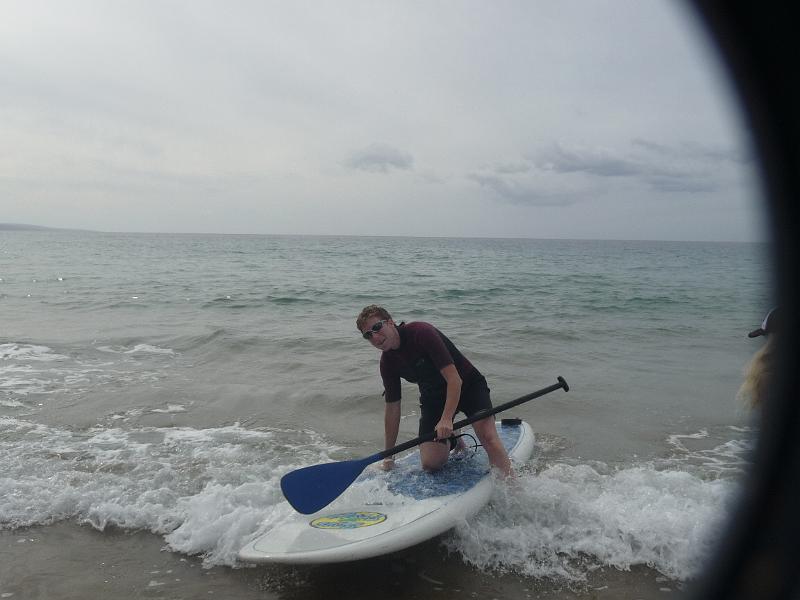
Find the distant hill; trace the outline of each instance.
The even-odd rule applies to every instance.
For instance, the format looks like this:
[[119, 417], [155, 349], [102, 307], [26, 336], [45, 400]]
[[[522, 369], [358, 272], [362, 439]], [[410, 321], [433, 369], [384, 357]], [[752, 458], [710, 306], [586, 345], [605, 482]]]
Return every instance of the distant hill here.
[[70, 231], [70, 229], [56, 228], [41, 226], [27, 224], [9, 223], [0, 223], [0, 231]]
[[0, 223], [0, 230], [46, 230], [50, 228], [45, 227], [26, 224], [8, 223]]

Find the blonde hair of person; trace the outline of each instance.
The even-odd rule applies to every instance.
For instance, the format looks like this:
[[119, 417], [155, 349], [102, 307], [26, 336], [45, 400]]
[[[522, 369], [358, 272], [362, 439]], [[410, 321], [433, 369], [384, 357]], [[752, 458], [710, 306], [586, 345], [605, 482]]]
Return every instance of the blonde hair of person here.
[[737, 394], [738, 398], [749, 408], [760, 408], [765, 401], [769, 387], [770, 381], [774, 379], [775, 361], [775, 340], [771, 337], [755, 354], [744, 370], [744, 379]]

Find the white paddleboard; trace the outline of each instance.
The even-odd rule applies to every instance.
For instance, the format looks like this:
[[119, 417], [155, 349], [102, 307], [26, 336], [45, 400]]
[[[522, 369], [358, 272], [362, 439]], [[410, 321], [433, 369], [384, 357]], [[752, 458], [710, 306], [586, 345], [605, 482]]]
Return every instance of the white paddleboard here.
[[[490, 499], [493, 483], [487, 455], [482, 448], [465, 453], [463, 458], [451, 458], [443, 469], [435, 473], [427, 473], [421, 469], [418, 450], [397, 460], [394, 469], [388, 473], [371, 466], [336, 500], [324, 509], [311, 515], [296, 513], [241, 549], [238, 556], [242, 561], [258, 563], [311, 564], [345, 562], [373, 557], [404, 549], [437, 536], [478, 512]], [[496, 424], [498, 432], [513, 462], [519, 464], [528, 460], [534, 448], [534, 433], [526, 422], [508, 425]], [[469, 427], [461, 432], [475, 434]]]

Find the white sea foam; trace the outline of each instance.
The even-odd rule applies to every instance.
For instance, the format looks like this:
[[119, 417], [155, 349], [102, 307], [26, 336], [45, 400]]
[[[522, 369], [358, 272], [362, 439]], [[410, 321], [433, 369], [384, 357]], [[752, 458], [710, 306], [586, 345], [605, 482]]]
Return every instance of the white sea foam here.
[[46, 346], [16, 343], [0, 344], [0, 360], [35, 361], [43, 361], [48, 362], [68, 359], [67, 357], [53, 352], [50, 348]]
[[523, 474], [514, 485], [498, 487], [490, 505], [475, 518], [460, 525], [445, 541], [448, 548], [478, 568], [558, 579], [579, 580], [595, 567], [608, 566], [626, 570], [635, 565], [647, 565], [674, 579], [683, 580], [693, 578], [710, 554], [737, 488], [736, 481], [729, 479], [705, 480], [682, 470], [660, 470], [651, 464], [615, 470], [602, 465], [555, 464], [536, 474]]
[[54, 391], [53, 386], [54, 379], [59, 369], [41, 369], [28, 365], [11, 365], [0, 367], [0, 390], [10, 394], [25, 396], [32, 394], [46, 394]]
[[[671, 435], [667, 437], [667, 442], [674, 452], [674, 456], [664, 463], [680, 468], [689, 469], [703, 473], [705, 477], [720, 477], [725, 475], [734, 476], [742, 473], [747, 466], [753, 447], [755, 431], [751, 428], [747, 428], [731, 426], [726, 429], [737, 434], [743, 434], [742, 439], [733, 439], [717, 444], [707, 429], [703, 429], [696, 433]], [[726, 432], [726, 436], [731, 435]]]
[[[117, 385], [156, 381], [164, 375], [160, 370], [144, 369], [126, 357], [111, 361], [99, 361], [92, 357], [70, 357], [54, 352], [46, 346], [18, 343], [0, 344], [0, 392], [8, 396], [0, 405], [7, 408], [32, 407], [29, 396], [39, 396], [63, 393], [80, 394], [111, 382]], [[172, 350], [140, 345], [127, 352], [145, 352], [159, 354], [173, 354]], [[166, 407], [168, 411], [175, 412], [181, 410], [175, 406]], [[37, 404], [44, 406], [40, 397]]]
[[206, 565], [235, 564], [238, 549], [292, 511], [280, 496], [278, 480], [288, 470], [328, 459], [328, 452], [334, 449], [313, 433], [272, 430], [248, 430], [238, 425], [208, 429], [176, 428], [142, 428], [131, 430], [97, 427], [84, 432], [73, 432], [10, 417], [0, 417], [0, 453], [5, 458], [0, 464], [0, 527], [10, 529], [71, 519], [102, 530], [110, 526], [131, 530], [144, 529], [164, 536], [171, 549], [189, 554], [203, 554]]
[[156, 409], [152, 409], [151, 412], [156, 413], [163, 413], [167, 414], [178, 413], [186, 412], [186, 406], [179, 404], [168, 404], [167, 407], [163, 408]]
[[[145, 427], [130, 429], [97, 427], [79, 433], [5, 416], [0, 422], [0, 528], [14, 528], [69, 519], [101, 529], [111, 526], [132, 530], [143, 529], [164, 536], [170, 550], [203, 557], [206, 565], [236, 565], [238, 549], [286, 519], [293, 511], [281, 496], [278, 483], [283, 474], [295, 468], [328, 460], [335, 448], [312, 432], [248, 429], [235, 425], [210, 429]], [[499, 485], [489, 506], [442, 539], [449, 549], [477, 568], [567, 580], [583, 579], [587, 572], [604, 565], [626, 570], [634, 565], [650, 565], [668, 577], [681, 580], [691, 578], [709, 555], [737, 487], [735, 478], [703, 479], [670, 459], [661, 464], [645, 464], [616, 469], [606, 465], [556, 462], [541, 467], [540, 472], [522, 472], [513, 486]], [[386, 493], [383, 477], [361, 486], [367, 500]], [[729, 451], [723, 443], [720, 454]]]
[[99, 346], [97, 349], [103, 352], [118, 354], [126, 354], [130, 355], [139, 354], [175, 355], [175, 350], [144, 343], [133, 345], [133, 348], [126, 346]]
[[148, 344], [137, 344], [131, 349], [124, 353], [129, 354], [144, 353], [157, 354], [174, 355], [175, 353], [173, 349], [167, 348], [163, 348], [156, 346]]
[[16, 400], [6, 400], [0, 399], [0, 406], [11, 408], [21, 408], [25, 406], [23, 403]]
[[139, 372], [136, 378], [132, 377], [131, 373], [99, 368], [73, 361], [71, 362], [59, 362], [57, 367], [47, 363], [33, 363], [29, 364], [11, 363], [7, 365], [0, 366], [0, 390], [12, 396], [25, 397], [31, 395], [53, 394], [61, 392], [77, 392], [89, 386], [110, 381], [143, 380], [152, 379], [157, 376], [152, 372]]

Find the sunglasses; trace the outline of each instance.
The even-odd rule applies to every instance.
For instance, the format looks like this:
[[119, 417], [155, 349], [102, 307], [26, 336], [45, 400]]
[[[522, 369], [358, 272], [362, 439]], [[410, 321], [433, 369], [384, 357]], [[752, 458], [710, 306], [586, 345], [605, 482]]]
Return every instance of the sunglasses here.
[[379, 332], [387, 321], [388, 320], [380, 320], [373, 324], [368, 330], [363, 332], [362, 335], [364, 339], [369, 340], [372, 338], [374, 333]]

